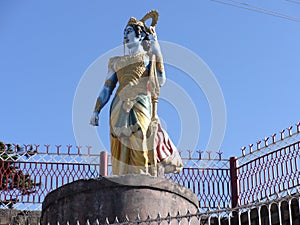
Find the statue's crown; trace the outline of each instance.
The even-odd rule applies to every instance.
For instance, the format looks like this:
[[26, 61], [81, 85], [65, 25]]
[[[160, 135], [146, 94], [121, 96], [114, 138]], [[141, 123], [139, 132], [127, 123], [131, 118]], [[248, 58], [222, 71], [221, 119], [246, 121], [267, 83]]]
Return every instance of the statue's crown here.
[[128, 22], [127, 25], [127, 26], [130, 25], [138, 25], [144, 27], [145, 27], [145, 26], [144, 22], [141, 21], [136, 19], [137, 18], [131, 17]]
[[[130, 25], [138, 25], [145, 28], [146, 31], [154, 35], [156, 35], [154, 26], [155, 27], [158, 21], [158, 17], [159, 15], [157, 11], [156, 10], [152, 10], [150, 11], [140, 20], [135, 19], [137, 18], [131, 17], [129, 20], [127, 24], [127, 26]], [[152, 20], [151, 23], [150, 27], [147, 27], [145, 23], [146, 19], [147, 20], [150, 19]]]

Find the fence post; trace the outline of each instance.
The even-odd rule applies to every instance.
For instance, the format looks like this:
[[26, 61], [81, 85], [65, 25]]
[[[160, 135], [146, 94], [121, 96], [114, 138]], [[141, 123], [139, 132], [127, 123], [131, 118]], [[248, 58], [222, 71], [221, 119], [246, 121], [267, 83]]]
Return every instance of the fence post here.
[[237, 168], [237, 158], [235, 157], [231, 157], [230, 160], [230, 170], [231, 188], [231, 192], [232, 208], [235, 208], [237, 206], [238, 202], [238, 194], [239, 196], [238, 189], [238, 185]]
[[100, 175], [103, 176], [107, 176], [108, 174], [108, 156], [107, 152], [103, 151], [101, 151], [100, 154]]
[[[238, 194], [239, 196], [238, 189], [238, 185], [237, 166], [237, 158], [235, 157], [231, 157], [230, 160], [230, 171], [231, 189], [231, 198], [232, 204], [231, 202], [232, 211], [238, 204]], [[239, 223], [239, 214], [237, 211], [233, 211], [232, 218], [232, 219], [229, 218], [230, 221], [231, 219], [231, 224], [234, 225], [238, 225]]]

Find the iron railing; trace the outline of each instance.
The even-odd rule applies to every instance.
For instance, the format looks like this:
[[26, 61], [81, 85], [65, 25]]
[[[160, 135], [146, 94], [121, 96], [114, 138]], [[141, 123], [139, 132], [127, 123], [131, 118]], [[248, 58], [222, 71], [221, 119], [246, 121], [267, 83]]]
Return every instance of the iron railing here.
[[231, 193], [230, 174], [230, 170], [226, 168], [225, 169], [219, 168], [183, 168], [182, 173], [169, 175], [167, 177], [177, 183], [190, 189], [197, 195], [199, 202], [200, 208], [208, 208], [212, 209], [229, 207], [227, 206], [231, 204]]
[[[276, 134], [257, 142], [255, 150], [253, 144], [249, 145], [249, 151], [246, 153], [246, 148], [242, 148], [242, 156], [228, 160], [222, 158], [222, 152], [216, 152], [216, 157], [213, 157], [211, 152], [206, 152], [206, 157], [203, 151], [187, 151], [188, 155], [182, 155], [185, 167], [180, 174], [169, 175], [166, 177], [190, 189], [199, 197], [199, 207], [205, 209], [224, 209], [230, 206], [232, 208], [245, 205], [259, 201], [266, 201], [271, 197], [283, 193], [296, 193], [300, 183], [300, 173], [299, 169], [300, 157], [300, 122], [295, 128], [291, 127], [280, 132], [280, 136], [276, 140]], [[12, 205], [16, 208], [32, 208], [31, 204], [35, 205], [35, 209], [39, 209], [47, 193], [63, 185], [79, 179], [86, 179], [99, 177], [104, 166], [102, 162], [109, 162], [109, 160], [101, 158], [101, 154], [90, 146], [81, 146], [41, 145], [23, 145], [21, 149], [18, 145], [14, 145], [12, 149], [5, 148], [0, 153], [0, 207], [6, 205]], [[30, 193], [26, 193], [22, 182], [16, 182], [12, 186], [10, 180], [23, 180], [27, 174], [33, 182]], [[23, 173], [10, 173], [19, 169]], [[111, 171], [107, 168], [103, 171]]]
[[[52, 149], [50, 145], [44, 145], [43, 148], [37, 144], [29, 149], [28, 145], [24, 145], [22, 149], [18, 145], [14, 145], [14, 149], [10, 149], [6, 146], [4, 150], [0, 152], [0, 206], [6, 206], [21, 209], [41, 209], [41, 204], [47, 194], [51, 191], [56, 189], [65, 184], [81, 179], [94, 178], [99, 177], [100, 166], [99, 162], [100, 158], [99, 154], [95, 154], [91, 153], [91, 147], [83, 148], [78, 146], [74, 149], [69, 145], [64, 149], [60, 148], [63, 146], [59, 145], [53, 147]], [[27, 176], [32, 181], [25, 186], [24, 178]], [[30, 193], [25, 192], [30, 189]], [[14, 172], [16, 171], [23, 171], [21, 172]]]
[[300, 185], [300, 172], [299, 168], [300, 160], [299, 161], [300, 153], [300, 141], [294, 143], [259, 157], [246, 163], [245, 163], [237, 168], [238, 172], [239, 196], [239, 203], [242, 205], [269, 197], [288, 190], [293, 190]]
[[[149, 216], [146, 218], [140, 218], [139, 214], [134, 220], [115, 218], [112, 222], [107, 218], [78, 220], [68, 221], [65, 223], [58, 221], [54, 224], [57, 225], [100, 225], [174, 225], [237, 225], [235, 224], [242, 225], [282, 225], [286, 224], [293, 225], [299, 225], [300, 223], [299, 203], [300, 197], [300, 193], [298, 192], [293, 195], [289, 193], [283, 196], [278, 195], [276, 199], [267, 198], [267, 201], [261, 202], [257, 202], [237, 207], [233, 209], [231, 207], [222, 209], [210, 210], [201, 210], [196, 213], [187, 212], [183, 214], [179, 213], [172, 215], [170, 213], [166, 215]], [[45, 224], [35, 223], [28, 218], [28, 224], [35, 225], [51, 225], [54, 223], [49, 223]], [[106, 222], [98, 222], [103, 220]]]

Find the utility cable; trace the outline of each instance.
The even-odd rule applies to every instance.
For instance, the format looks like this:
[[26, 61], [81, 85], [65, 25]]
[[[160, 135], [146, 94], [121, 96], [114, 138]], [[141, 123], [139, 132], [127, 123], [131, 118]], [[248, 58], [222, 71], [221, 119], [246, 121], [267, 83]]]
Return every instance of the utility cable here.
[[[264, 9], [259, 7], [254, 6], [247, 3], [239, 2], [231, 0], [230, 1], [218, 0], [211, 0], [211, 1], [227, 5], [231, 6], [248, 10], [253, 11], [264, 14], [269, 15], [286, 19], [297, 22], [300, 22], [300, 18], [291, 17], [291, 16], [283, 14], [269, 10]], [[294, 0], [289, 0], [292, 1]]]
[[300, 4], [300, 1], [292, 0], [286, 0], [286, 1], [298, 4]]

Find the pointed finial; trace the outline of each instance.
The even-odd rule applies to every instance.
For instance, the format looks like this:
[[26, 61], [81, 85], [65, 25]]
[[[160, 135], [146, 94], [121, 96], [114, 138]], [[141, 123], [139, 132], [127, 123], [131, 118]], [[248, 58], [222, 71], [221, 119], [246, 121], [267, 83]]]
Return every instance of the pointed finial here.
[[276, 141], [276, 135], [278, 134], [274, 133], [272, 136], [272, 143], [274, 144]]
[[46, 153], [49, 153], [49, 150], [50, 144], [46, 144], [44, 145], [46, 148]]
[[292, 136], [292, 130], [293, 126], [290, 126], [288, 129], [289, 136]]
[[285, 139], [284, 138], [284, 135], [285, 129], [284, 129], [280, 132], [281, 134], [281, 140]]
[[140, 222], [140, 216], [138, 212], [136, 219], [135, 218], [135, 222]]
[[199, 150], [195, 152], [199, 153], [198, 154], [198, 159], [201, 160], [202, 159], [202, 155], [203, 151]]
[[215, 153], [219, 154], [217, 155], [219, 156], [219, 160], [222, 160], [222, 156], [223, 152], [219, 151]]
[[160, 213], [158, 213], [156, 219], [156, 223], [157, 221], [159, 225], [160, 224], [162, 220], [161, 221], [161, 217]]
[[114, 222], [115, 223], [119, 223], [118, 217], [116, 215]]
[[73, 145], [67, 145], [68, 156], [69, 155], [70, 155], [71, 150], [72, 146]]
[[249, 147], [250, 153], [252, 153], [253, 149], [252, 150], [253, 144], [250, 144]]
[[260, 140], [256, 142], [257, 144], [257, 150], [261, 149], [260, 148], [261, 140]]
[[166, 219], [169, 223], [171, 220], [171, 216], [169, 211], [166, 218]]
[[181, 218], [180, 210], [179, 212], [178, 210], [176, 217], [178, 224], [180, 224]]
[[268, 147], [268, 143], [269, 137], [265, 137], [264, 139], [264, 143], [265, 147]]
[[300, 133], [300, 122], [299, 122], [296, 124], [297, 128], [297, 133]]
[[241, 149], [242, 151], [242, 155], [245, 156], [245, 151], [246, 147], [244, 145]]
[[150, 225], [152, 218], [151, 220], [151, 215], [150, 217], [149, 213], [145, 221], [146, 223], [147, 221]]
[[90, 153], [92, 148], [93, 147], [88, 145], [86, 146], [88, 151], [88, 155], [92, 154]]
[[81, 152], [81, 150], [82, 146], [76, 146], [77, 150], [78, 150], [78, 154], [82, 153]]
[[188, 158], [191, 159], [192, 157], [191, 152], [192, 154], [192, 150], [187, 150], [188, 154]]
[[206, 151], [208, 155], [208, 159], [211, 159], [211, 153], [213, 152], [209, 151]]
[[191, 215], [191, 213], [189, 209], [188, 208], [186, 215]]
[[59, 156], [60, 152], [60, 149], [61, 145], [55, 145], [57, 149], [57, 153]]

